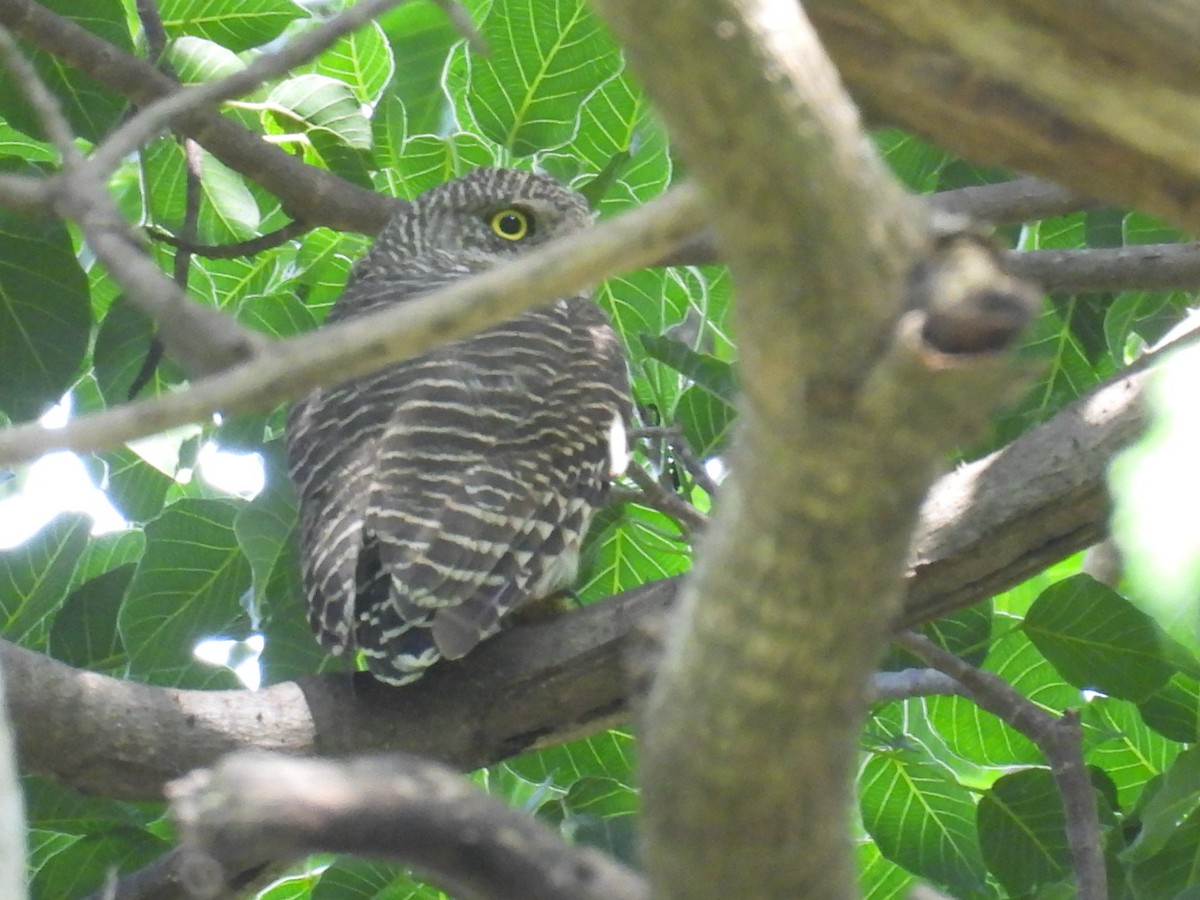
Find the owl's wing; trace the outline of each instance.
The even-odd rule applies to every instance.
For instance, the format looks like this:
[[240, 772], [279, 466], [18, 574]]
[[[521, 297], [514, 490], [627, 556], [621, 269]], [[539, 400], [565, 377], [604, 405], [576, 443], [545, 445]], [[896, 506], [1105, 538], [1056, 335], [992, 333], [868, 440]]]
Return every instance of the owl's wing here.
[[574, 579], [580, 545], [595, 506], [602, 502], [613, 467], [614, 427], [623, 433], [628, 401], [627, 377], [616, 340], [602, 313], [588, 300], [572, 300], [539, 310], [424, 358], [419, 372], [404, 371], [404, 380], [385, 389], [394, 410], [377, 443], [375, 473], [364, 518], [357, 572], [355, 640], [378, 675], [400, 681], [417, 674], [440, 656], [458, 658], [498, 629], [503, 615], [525, 601], [546, 595]]
[[[301, 562], [310, 623], [320, 643], [333, 653], [355, 649], [355, 601], [362, 550], [367, 539], [362, 530], [377, 473], [378, 444], [394, 413], [394, 392], [418, 376], [424, 357], [314, 392], [289, 408], [284, 436], [289, 469], [299, 497], [299, 537]], [[382, 277], [360, 278], [356, 271], [328, 317], [330, 323], [404, 301], [410, 296], [441, 287], [471, 273], [465, 269], [447, 266], [435, 271], [420, 267]]]

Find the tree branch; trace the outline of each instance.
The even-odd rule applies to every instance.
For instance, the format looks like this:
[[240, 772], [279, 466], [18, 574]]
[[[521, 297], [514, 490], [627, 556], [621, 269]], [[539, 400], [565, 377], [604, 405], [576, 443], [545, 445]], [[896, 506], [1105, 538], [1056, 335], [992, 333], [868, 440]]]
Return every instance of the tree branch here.
[[400, 690], [381, 685], [364, 673], [304, 677], [256, 691], [183, 690], [139, 684], [73, 668], [32, 651], [0, 641], [0, 658], [6, 677], [22, 768], [57, 778], [85, 792], [121, 799], [157, 799], [164, 783], [241, 748], [334, 756], [400, 750], [469, 771], [527, 751], [589, 735], [627, 720], [630, 689], [627, 664], [652, 651], [644, 631], [670, 608], [676, 583], [664, 580], [547, 620], [517, 625], [481, 645], [466, 660], [437, 666], [419, 682]]
[[625, 474], [639, 488], [639, 495], [635, 499], [673, 519], [689, 535], [694, 532], [702, 532], [709, 523], [710, 518], [677, 493], [666, 488], [648, 473], [635, 464], [631, 464]]
[[54, 216], [53, 184], [50, 179], [43, 177], [0, 173], [0, 207], [22, 215], [48, 218]]
[[1181, 289], [1186, 290], [1200, 288], [1200, 241], [1176, 244], [1139, 245], [1116, 248], [1073, 250], [1012, 251], [1004, 254], [1005, 264], [1013, 274], [1039, 284], [1046, 293], [1113, 292], [1129, 290]]
[[1021, 177], [1008, 182], [971, 186], [941, 191], [928, 195], [928, 201], [944, 212], [962, 215], [981, 221], [996, 224], [1011, 224], [1063, 215], [1097, 206], [1095, 202], [1059, 185], [1035, 177]]
[[158, 229], [147, 229], [148, 236], [153, 239], [178, 248], [194, 255], [215, 259], [227, 259], [252, 256], [256, 254], [279, 246], [312, 229], [308, 223], [293, 221], [280, 228], [252, 239], [230, 244], [218, 245], [201, 245], [185, 240], [180, 235], [173, 235]]
[[[0, 643], [0, 660], [9, 679], [11, 709], [23, 765], [89, 792], [127, 799], [157, 798], [165, 780], [213, 763], [222, 753], [249, 748], [340, 754], [402, 749], [466, 769], [484, 765], [532, 748], [560, 743], [627, 720], [633, 689], [627, 667], [647, 669], [651, 635], [673, 603], [679, 579], [660, 581], [547, 621], [519, 625], [483, 644], [465, 662], [436, 666], [423, 681], [397, 692], [345, 676], [315, 676], [253, 692], [178, 691], [137, 684], [76, 670], [31, 651]], [[905, 603], [896, 628], [910, 628], [1011, 587], [1105, 535], [1108, 513], [1105, 477], [1108, 461], [1138, 435], [1145, 422], [1140, 399], [1148, 376], [1144, 366], [1097, 389], [991, 457], [956, 469], [935, 482], [924, 505], [909, 559]]]
[[396, 755], [340, 761], [294, 759], [280, 754], [244, 753], [225, 758], [215, 769], [197, 771], [167, 788], [184, 851], [194, 856], [194, 870], [219, 876], [196, 884], [199, 896], [212, 896], [224, 886], [223, 869], [232, 860], [235, 872], [246, 859], [289, 859], [315, 852], [344, 852], [392, 859], [412, 866], [456, 897], [469, 900], [648, 900], [646, 886], [636, 874], [595, 849], [570, 846], [546, 825], [482, 791], [445, 767], [413, 757]]
[[285, 341], [270, 342], [269, 349], [244, 364], [192, 384], [187, 390], [132, 403], [76, 420], [57, 430], [30, 424], [0, 431], [0, 465], [12, 464], [57, 449], [92, 452], [185, 423], [204, 420], [217, 410], [226, 414], [252, 410], [266, 410], [320, 386], [370, 372], [513, 316], [532, 306], [574, 293], [608, 276], [653, 263], [693, 232], [701, 213], [697, 192], [684, 185], [623, 216], [552, 243], [532, 253], [413, 301]]
[[868, 701], [873, 704], [937, 695], [947, 696], [956, 695], [965, 696], [965, 690], [959, 682], [944, 673], [932, 668], [922, 669], [913, 668], [897, 672], [879, 672], [873, 680]]
[[1060, 560], [1102, 539], [1106, 535], [1109, 506], [1106, 475], [1111, 459], [1140, 435], [1147, 422], [1141, 399], [1155, 363], [1173, 349], [1200, 338], [1200, 321], [1195, 322], [1172, 341], [1068, 406], [1000, 451], [959, 467], [935, 483], [924, 502], [909, 558], [908, 595], [898, 623], [908, 629], [1011, 587]]
[[848, 86], [873, 120], [897, 123], [972, 161], [1036, 174], [1094, 199], [1149, 211], [1192, 232], [1200, 232], [1200, 206], [1194, 201], [1200, 181], [1200, 163], [1193, 138], [1200, 126], [1200, 68], [1195, 55], [1195, 36], [1200, 30], [1194, 8], [1183, 0], [1136, 6], [1111, 2], [1094, 3], [1084, 17], [1020, 0], [956, 0], [927, 7], [882, 0], [814, 0], [805, 5]]
[[1023, 734], [1036, 744], [1046, 758], [1059, 789], [1067, 824], [1066, 830], [1075, 874], [1077, 896], [1083, 900], [1106, 900], [1107, 886], [1103, 847], [1093, 786], [1090, 781], [1082, 750], [1082, 731], [1077, 711], [1067, 711], [1060, 717], [1047, 713], [996, 675], [978, 669], [939, 647], [923, 635], [907, 632], [896, 636], [894, 643], [963, 684], [971, 701]]
[[[329, 172], [308, 165], [213, 110], [199, 110], [187, 114], [177, 124], [180, 130], [200, 143], [220, 161], [276, 194], [291, 217], [348, 231], [377, 232], [392, 214], [396, 201], [343, 180]], [[0, 0], [0, 23], [24, 39], [143, 107], [178, 90], [178, 84], [147, 62], [129, 54], [30, 0]]]

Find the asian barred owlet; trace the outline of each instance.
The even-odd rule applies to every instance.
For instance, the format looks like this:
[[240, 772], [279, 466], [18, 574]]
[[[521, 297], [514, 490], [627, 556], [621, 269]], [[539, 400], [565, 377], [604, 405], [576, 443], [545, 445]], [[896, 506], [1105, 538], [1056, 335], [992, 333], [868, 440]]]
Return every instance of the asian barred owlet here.
[[[376, 678], [400, 685], [414, 680], [439, 658], [459, 658], [499, 629], [504, 616], [522, 604], [551, 594], [574, 581], [582, 539], [613, 475], [625, 469], [626, 419], [631, 404], [627, 372], [616, 334], [592, 298], [582, 294], [557, 300], [495, 327], [374, 374], [316, 391], [290, 409], [285, 433], [289, 468], [299, 492], [301, 557], [311, 625], [323, 645], [335, 653], [360, 650]], [[511, 258], [556, 237], [590, 226], [591, 217], [584, 198], [547, 177], [514, 170], [482, 169], [426, 192], [396, 214], [352, 272], [348, 286], [328, 316], [329, 323], [409, 300]]]

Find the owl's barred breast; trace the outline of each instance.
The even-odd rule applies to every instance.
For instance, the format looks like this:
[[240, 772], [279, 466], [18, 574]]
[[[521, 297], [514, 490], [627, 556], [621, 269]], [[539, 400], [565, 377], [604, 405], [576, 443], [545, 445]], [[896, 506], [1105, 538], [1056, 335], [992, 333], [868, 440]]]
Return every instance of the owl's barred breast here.
[[[335, 652], [359, 649], [377, 678], [399, 684], [415, 680], [440, 657], [458, 658], [499, 629], [506, 613], [572, 583], [580, 548], [595, 509], [604, 502], [612, 473], [624, 467], [624, 429], [631, 404], [627, 372], [618, 339], [600, 308], [583, 296], [554, 302], [477, 334], [376, 373], [309, 395], [289, 412], [286, 440], [289, 466], [300, 497], [301, 556], [311, 622], [322, 644]], [[591, 217], [582, 198], [548, 178], [512, 170], [481, 170], [428, 192], [395, 217], [357, 267], [329, 319], [341, 319], [415, 297], [511, 257], [557, 235], [588, 226]]]

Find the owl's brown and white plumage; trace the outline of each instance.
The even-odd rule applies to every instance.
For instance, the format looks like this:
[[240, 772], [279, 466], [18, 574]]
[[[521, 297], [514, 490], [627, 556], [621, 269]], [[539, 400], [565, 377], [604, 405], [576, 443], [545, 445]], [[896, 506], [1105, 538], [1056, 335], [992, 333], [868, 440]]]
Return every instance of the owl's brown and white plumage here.
[[[413, 681], [440, 657], [459, 658], [499, 629], [503, 616], [524, 603], [550, 594], [574, 581], [582, 541], [595, 508], [604, 501], [611, 476], [624, 467], [625, 425], [630, 405], [628, 377], [617, 337], [604, 314], [589, 297], [566, 297], [471, 337], [365, 377], [315, 392], [291, 408], [285, 433], [289, 467], [300, 496], [301, 555], [311, 623], [322, 644], [335, 652], [361, 650], [374, 676], [397, 685]], [[349, 284], [329, 315], [330, 323], [407, 300], [500, 263], [554, 237], [587, 227], [592, 220], [584, 198], [547, 177], [514, 170], [482, 169], [426, 192], [396, 215], [352, 273]]]

